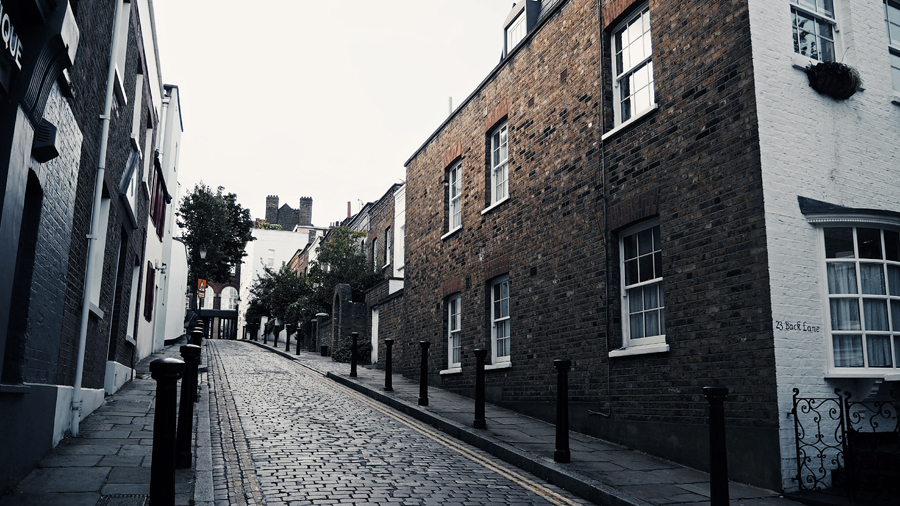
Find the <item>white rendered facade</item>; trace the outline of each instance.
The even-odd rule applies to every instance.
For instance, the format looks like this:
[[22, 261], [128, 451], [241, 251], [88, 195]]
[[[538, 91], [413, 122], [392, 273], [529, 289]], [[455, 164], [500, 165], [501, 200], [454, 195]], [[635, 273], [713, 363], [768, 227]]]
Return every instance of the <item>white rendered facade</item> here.
[[248, 242], [245, 248], [246, 255], [241, 268], [240, 289], [240, 302], [238, 308], [238, 322], [239, 336], [246, 324], [245, 314], [251, 300], [250, 289], [255, 281], [261, 276], [271, 260], [271, 268], [276, 270], [281, 268], [282, 264], [287, 264], [298, 250], [302, 250], [307, 244], [309, 240], [309, 232], [313, 227], [304, 228], [298, 227], [293, 231], [260, 229], [256, 228], [251, 231], [255, 240]]
[[[165, 207], [165, 213], [162, 238], [157, 235], [152, 216], [147, 218], [147, 235], [142, 274], [141, 302], [135, 314], [138, 320], [137, 355], [139, 360], [163, 348], [165, 339], [176, 338], [182, 334], [185, 309], [183, 301], [187, 283], [186, 254], [183, 244], [176, 242], [173, 246], [173, 236], [179, 235], [174, 214], [179, 200], [178, 161], [182, 132], [182, 123], [178, 87], [165, 85], [160, 112], [160, 125], [155, 149], [158, 150], [162, 175], [171, 200]], [[155, 272], [152, 316], [147, 320], [145, 308], [147, 289], [144, 285], [148, 280], [147, 271], [151, 263]], [[152, 158], [145, 163], [145, 182], [152, 181], [148, 174], [154, 170]], [[153, 190], [147, 187], [148, 196]], [[180, 251], [173, 252], [176, 247]]]
[[865, 2], [835, 1], [835, 58], [859, 71], [865, 87], [847, 100], [837, 101], [812, 90], [802, 69], [812, 60], [795, 52], [792, 44], [791, 7], [789, 0], [749, 0], [749, 7], [766, 223], [779, 410], [783, 489], [796, 491], [796, 460], [793, 418], [785, 415], [792, 410], [792, 388], [799, 389], [802, 397], [834, 397], [835, 387], [851, 393], [857, 401], [900, 378], [900, 368], [835, 368], [831, 350], [831, 321], [822, 231], [824, 226], [857, 226], [898, 230], [900, 223], [889, 218], [872, 221], [870, 216], [843, 216], [844, 223], [823, 223], [800, 211], [798, 196], [849, 208], [900, 213], [900, 101], [893, 90], [883, 0]]

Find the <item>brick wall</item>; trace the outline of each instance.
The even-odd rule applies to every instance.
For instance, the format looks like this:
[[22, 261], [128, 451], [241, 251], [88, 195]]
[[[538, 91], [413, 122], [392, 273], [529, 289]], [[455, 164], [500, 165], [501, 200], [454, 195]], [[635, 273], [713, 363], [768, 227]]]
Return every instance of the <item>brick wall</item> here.
[[[496, 276], [508, 274], [510, 283], [511, 367], [487, 371], [488, 398], [534, 415], [551, 419], [555, 374], [551, 360], [571, 357], [570, 393], [575, 427], [701, 468], [707, 459], [697, 449], [704, 445], [707, 406], [700, 389], [707, 384], [723, 384], [732, 389], [727, 414], [732, 439], [742, 457], [729, 464], [734, 478], [766, 486], [778, 486], [777, 410], [760, 162], [747, 5], [741, 1], [679, 3], [650, 1], [656, 109], [604, 138], [614, 128], [609, 31], [620, 19], [600, 19], [596, 3], [569, 0], [507, 59], [407, 163], [407, 304], [409, 315], [404, 350], [423, 338], [432, 341], [432, 374], [446, 367], [446, 283], [461, 287], [463, 348], [462, 373], [441, 375], [440, 385], [471, 395], [474, 379], [474, 348], [491, 346], [489, 282]], [[668, 352], [608, 358], [609, 351], [622, 347], [618, 231], [645, 218], [658, 218], [662, 237], [662, 265]], [[488, 202], [490, 128], [504, 120], [509, 122], [509, 200], [483, 212]], [[441, 240], [446, 209], [443, 181], [449, 157], [463, 161], [463, 229]], [[601, 2], [601, 11], [611, 16], [629, 13], [636, 3]], [[417, 378], [418, 356], [409, 353], [396, 364], [402, 373]]]
[[[87, 241], [83, 239], [90, 231], [94, 187], [97, 171], [102, 123], [96, 119], [103, 111], [115, 4], [104, 2], [83, 0], [78, 3], [76, 19], [82, 35], [79, 44], [79, 55], [70, 73], [77, 99], [72, 103], [73, 111], [84, 136], [74, 204], [72, 240], [68, 262], [66, 281], [65, 310], [59, 350], [58, 381], [65, 384], [73, 384], [87, 256]], [[116, 349], [115, 360], [130, 366], [131, 344], [125, 341], [131, 280], [130, 272], [117, 277], [120, 241], [127, 240], [125, 265], [137, 265], [141, 256], [147, 206], [144, 196], [140, 197], [138, 213], [139, 229], [133, 230], [118, 195], [118, 191], [130, 151], [134, 86], [139, 64], [137, 9], [133, 7], [126, 59], [124, 90], [130, 102], [123, 107], [114, 107], [111, 116], [103, 194], [111, 197], [110, 213], [106, 238], [100, 301], [100, 309], [105, 313], [102, 320], [91, 314], [85, 356], [84, 386], [88, 388], [103, 388], [106, 361], [111, 344]], [[147, 124], [149, 111], [144, 100], [143, 124]], [[115, 335], [109, 335], [116, 317]], [[117, 286], [122, 295], [114, 301]], [[139, 144], [143, 146], [144, 131]]]
[[43, 197], [29, 307], [24, 370], [25, 382], [54, 384], [56, 380], [58, 353], [63, 314], [63, 300], [66, 287], [64, 283], [69, 252], [75, 195], [75, 175], [78, 170], [82, 136], [69, 105], [59, 91], [58, 85], [53, 87], [43, 116], [56, 126], [62, 143], [59, 157], [44, 164], [33, 164], [41, 174]]

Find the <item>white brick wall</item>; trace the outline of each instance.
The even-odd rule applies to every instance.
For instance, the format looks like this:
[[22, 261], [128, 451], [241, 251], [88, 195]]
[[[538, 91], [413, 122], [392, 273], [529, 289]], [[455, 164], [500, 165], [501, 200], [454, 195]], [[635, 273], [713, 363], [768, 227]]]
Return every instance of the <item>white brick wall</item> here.
[[782, 444], [783, 484], [788, 491], [798, 487], [790, 478], [796, 474], [793, 419], [787, 416], [792, 406], [792, 388], [799, 388], [802, 396], [834, 396], [835, 387], [853, 391], [856, 398], [864, 397], [872, 382], [825, 379], [827, 337], [820, 262], [817, 247], [817, 230], [804, 219], [797, 202], [798, 195], [850, 207], [900, 211], [900, 108], [891, 102], [892, 89], [882, 2], [878, 0], [863, 1], [835, 0], [840, 31], [836, 49], [837, 58], [860, 71], [865, 89], [846, 101], [835, 101], [810, 89], [805, 73], [791, 66], [794, 59], [789, 0], [748, 0], [750, 13], [770, 270], [773, 319], [821, 326], [822, 332], [774, 331]]

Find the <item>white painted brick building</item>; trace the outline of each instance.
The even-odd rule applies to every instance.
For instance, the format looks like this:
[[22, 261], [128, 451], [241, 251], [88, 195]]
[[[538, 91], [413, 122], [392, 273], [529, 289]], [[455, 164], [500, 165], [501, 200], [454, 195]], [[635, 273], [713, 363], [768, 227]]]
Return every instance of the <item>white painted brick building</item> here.
[[[766, 222], [781, 433], [784, 490], [797, 490], [793, 419], [787, 415], [792, 409], [793, 388], [799, 389], [803, 397], [834, 397], [835, 388], [850, 392], [858, 400], [900, 379], [899, 350], [893, 349], [893, 367], [836, 367], [831, 350], [832, 342], [823, 233], [823, 226], [837, 226], [836, 219], [844, 220], [840, 227], [860, 226], [895, 231], [900, 227], [900, 91], [892, 81], [888, 33], [885, 21], [886, 4], [880, 0], [861, 2], [834, 0], [835, 59], [858, 70], [865, 88], [846, 100], [836, 100], [812, 90], [803, 68], [816, 61], [796, 53], [792, 43], [792, 0], [749, 0]], [[827, 223], [813, 224], [797, 203], [800, 196], [848, 208], [887, 211], [876, 218], [863, 212], [827, 218]], [[893, 346], [900, 346], [900, 321], [893, 321]], [[800, 323], [800, 330], [796, 330], [781, 322]]]

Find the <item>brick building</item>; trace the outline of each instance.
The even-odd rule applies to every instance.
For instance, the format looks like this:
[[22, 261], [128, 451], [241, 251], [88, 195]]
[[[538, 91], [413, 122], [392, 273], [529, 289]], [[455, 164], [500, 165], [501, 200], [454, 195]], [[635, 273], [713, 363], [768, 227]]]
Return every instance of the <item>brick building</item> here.
[[[474, 348], [488, 349], [487, 399], [546, 420], [554, 418], [555, 358], [570, 358], [570, 417], [572, 428], [702, 469], [707, 466], [707, 406], [701, 387], [720, 383], [731, 390], [726, 406], [730, 477], [772, 489], [797, 490], [798, 460], [794, 444], [791, 391], [797, 387], [813, 398], [841, 388], [859, 399], [881, 396], [899, 379], [900, 263], [897, 240], [900, 221], [898, 130], [900, 78], [891, 83], [892, 62], [900, 50], [890, 30], [898, 7], [892, 0], [863, 5], [838, 2], [821, 12], [798, 0], [694, 2], [560, 0], [517, 4], [503, 25], [503, 60], [407, 161], [407, 241], [404, 296], [408, 318], [394, 367], [407, 376], [418, 377], [418, 353], [402, 353], [431, 340], [430, 382], [467, 395], [474, 394]], [[838, 54], [862, 75], [867, 87], [847, 100], [837, 100], [811, 90], [802, 68]], [[862, 288], [849, 287], [852, 272], [865, 272]], [[841, 30], [831, 41], [828, 28]]]
[[[16, 50], [0, 57], [0, 204], [0, 239], [4, 270], [0, 277], [0, 493], [7, 490], [30, 471], [40, 458], [68, 433], [78, 434], [79, 421], [102, 403], [105, 396], [130, 378], [136, 358], [135, 343], [143, 338], [135, 325], [146, 273], [143, 253], [151, 196], [147, 167], [160, 163], [154, 152], [158, 144], [162, 96], [149, 1], [110, 1], [2, 1], [4, 25]], [[167, 202], [171, 197], [167, 192], [158, 198]]]
[[385, 355], [384, 346], [384, 339], [402, 340], [402, 334], [404, 327], [404, 310], [403, 289], [405, 218], [405, 185], [394, 184], [387, 191], [370, 209], [369, 227], [367, 236], [368, 254], [374, 270], [382, 275], [384, 279], [365, 293], [365, 304], [367, 308], [367, 336], [373, 346], [369, 362], [383, 364]]

